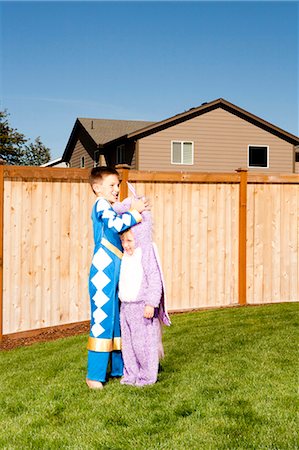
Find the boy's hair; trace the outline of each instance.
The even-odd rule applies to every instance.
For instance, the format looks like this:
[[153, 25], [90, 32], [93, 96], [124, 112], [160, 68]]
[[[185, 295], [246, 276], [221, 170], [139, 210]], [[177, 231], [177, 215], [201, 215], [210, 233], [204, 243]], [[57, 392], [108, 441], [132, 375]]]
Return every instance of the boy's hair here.
[[92, 187], [94, 183], [99, 182], [101, 182], [106, 176], [111, 175], [115, 175], [119, 178], [119, 174], [116, 169], [109, 167], [103, 166], [99, 166], [101, 167], [96, 167], [92, 168], [90, 173], [89, 180], [91, 187]]

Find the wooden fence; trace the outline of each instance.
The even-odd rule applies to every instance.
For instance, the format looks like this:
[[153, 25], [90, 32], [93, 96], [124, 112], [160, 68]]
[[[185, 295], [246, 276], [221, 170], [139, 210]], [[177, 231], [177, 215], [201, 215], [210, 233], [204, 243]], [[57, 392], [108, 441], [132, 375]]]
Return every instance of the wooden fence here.
[[[231, 174], [205, 173], [194, 173], [139, 172], [120, 169], [121, 179], [132, 182], [140, 195], [146, 194], [151, 200], [154, 219], [154, 235], [160, 252], [168, 294], [168, 306], [171, 311], [186, 310], [197, 308], [295, 301], [299, 301], [299, 175], [253, 175], [241, 170]], [[0, 168], [0, 218], [2, 234], [0, 240], [0, 336], [37, 332], [41, 329], [89, 320], [88, 274], [93, 248], [90, 212], [95, 199], [88, 183], [88, 169], [60, 169], [4, 166]], [[121, 197], [127, 196], [126, 183], [121, 183]]]

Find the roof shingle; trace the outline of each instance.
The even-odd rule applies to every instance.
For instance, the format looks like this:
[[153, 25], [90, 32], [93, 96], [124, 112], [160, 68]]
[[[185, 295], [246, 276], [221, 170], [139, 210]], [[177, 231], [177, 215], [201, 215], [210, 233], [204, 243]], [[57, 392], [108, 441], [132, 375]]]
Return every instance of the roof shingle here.
[[120, 120], [104, 119], [82, 118], [77, 118], [83, 126], [88, 132], [92, 138], [98, 145], [102, 145], [113, 140], [134, 132], [150, 125], [152, 125], [156, 122], [142, 121]]

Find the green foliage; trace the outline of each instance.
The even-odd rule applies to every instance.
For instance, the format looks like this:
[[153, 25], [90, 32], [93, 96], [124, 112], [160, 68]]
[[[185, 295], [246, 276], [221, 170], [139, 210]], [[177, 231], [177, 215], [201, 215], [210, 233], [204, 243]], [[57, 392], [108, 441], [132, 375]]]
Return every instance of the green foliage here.
[[10, 165], [34, 165], [38, 166], [47, 162], [50, 160], [50, 150], [41, 143], [40, 136], [36, 138], [34, 143], [28, 143], [28, 139], [21, 133], [20, 133], [9, 125], [8, 118], [9, 114], [5, 111], [0, 111], [0, 159], [4, 160], [5, 164]]
[[110, 380], [102, 391], [90, 391], [84, 383], [86, 370], [86, 346], [87, 336], [79, 336], [0, 353], [0, 448], [11, 449], [73, 449], [154, 450], [158, 449], [177, 450], [294, 449], [298, 448], [298, 424], [296, 418], [298, 403], [296, 395], [298, 376], [298, 304], [283, 304], [269, 306], [206, 311], [172, 316], [173, 325], [164, 332], [165, 355], [158, 382], [152, 386], [141, 388], [120, 385], [118, 380]]
[[4, 111], [0, 111], [0, 158], [4, 160], [6, 164], [11, 165], [16, 165], [22, 156], [23, 147], [27, 140], [24, 135], [20, 133], [15, 129], [10, 126], [8, 120], [8, 114], [6, 110]]
[[34, 142], [24, 146], [22, 157], [20, 159], [20, 164], [30, 166], [39, 166], [46, 163], [50, 160], [50, 149], [43, 145], [39, 137], [37, 137]]

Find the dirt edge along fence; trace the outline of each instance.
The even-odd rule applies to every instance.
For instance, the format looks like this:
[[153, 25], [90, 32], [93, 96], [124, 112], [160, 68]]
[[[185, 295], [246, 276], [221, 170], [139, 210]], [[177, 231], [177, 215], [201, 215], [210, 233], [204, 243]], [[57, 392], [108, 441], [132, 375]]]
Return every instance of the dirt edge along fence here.
[[[299, 229], [299, 175], [253, 174], [241, 169], [233, 173], [144, 172], [119, 168], [122, 181], [131, 181], [139, 195], [146, 195], [151, 199], [154, 221], [154, 236], [160, 252], [167, 288], [169, 310], [178, 311], [239, 305], [299, 301], [299, 265], [298, 261]], [[87, 282], [93, 247], [90, 214], [95, 199], [88, 184], [89, 169], [78, 169], [0, 166], [0, 220], [1, 224], [0, 251], [0, 335], [15, 336], [37, 333], [43, 330], [89, 321], [89, 305]], [[121, 182], [122, 199], [128, 194], [126, 182]]]

